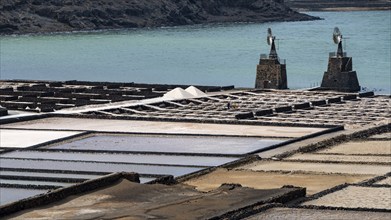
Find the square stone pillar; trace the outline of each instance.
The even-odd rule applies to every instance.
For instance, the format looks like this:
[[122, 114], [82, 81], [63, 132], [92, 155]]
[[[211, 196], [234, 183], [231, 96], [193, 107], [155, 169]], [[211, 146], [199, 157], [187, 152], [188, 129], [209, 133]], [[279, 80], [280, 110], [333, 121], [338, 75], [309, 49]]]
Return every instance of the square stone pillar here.
[[277, 59], [273, 59], [261, 58], [259, 64], [258, 66], [257, 64], [257, 70], [256, 77], [255, 88], [268, 89], [287, 89], [287, 83], [286, 64], [280, 64], [279, 60]]
[[327, 71], [324, 73], [323, 78], [321, 85], [321, 89], [333, 90], [343, 92], [355, 92], [360, 91], [360, 87], [356, 71], [352, 71], [352, 57], [330, 57], [329, 59]]

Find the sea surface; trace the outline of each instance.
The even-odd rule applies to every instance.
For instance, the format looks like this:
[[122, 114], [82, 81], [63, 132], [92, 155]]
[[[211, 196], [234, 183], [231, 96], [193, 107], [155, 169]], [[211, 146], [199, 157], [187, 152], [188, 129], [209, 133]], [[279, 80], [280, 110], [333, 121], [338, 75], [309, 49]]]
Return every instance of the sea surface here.
[[0, 79], [72, 80], [105, 81], [205, 85], [234, 85], [238, 87], [254, 87], [256, 67], [261, 53], [268, 53], [270, 48], [266, 43], [266, 30], [270, 26], [277, 37], [278, 53], [281, 59], [286, 59], [289, 89], [307, 88], [319, 85], [327, 68], [329, 52], [335, 52], [337, 47], [332, 40], [332, 33], [335, 26], [339, 27], [344, 37], [344, 48], [348, 55], [353, 57], [353, 68], [357, 71], [360, 83], [364, 90], [375, 91], [380, 94], [389, 94], [391, 85], [390, 61], [391, 45], [391, 11], [362, 11], [358, 12], [309, 12], [309, 14], [323, 18], [325, 20], [297, 22], [245, 23], [197, 25], [174, 27], [151, 28], [38, 35], [0, 36]]

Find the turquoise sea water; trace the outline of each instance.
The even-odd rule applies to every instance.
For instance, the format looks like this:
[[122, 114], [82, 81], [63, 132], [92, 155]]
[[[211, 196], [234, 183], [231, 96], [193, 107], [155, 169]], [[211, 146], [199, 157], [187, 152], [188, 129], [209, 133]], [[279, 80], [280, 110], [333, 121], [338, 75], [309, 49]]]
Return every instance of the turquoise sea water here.
[[71, 33], [40, 35], [0, 36], [0, 67], [1, 79], [79, 80], [100, 81], [119, 81], [151, 83], [222, 85], [234, 85], [238, 87], [254, 87], [255, 71], [261, 53], [269, 53], [269, 47], [266, 43], [266, 30], [270, 26], [279, 40], [277, 45], [280, 58], [287, 60], [288, 86], [293, 89], [304, 88], [320, 84], [324, 72], [327, 68], [328, 54], [337, 50], [331, 36], [336, 25], [348, 39], [344, 41], [346, 52], [353, 57], [353, 67], [357, 72], [361, 86], [382, 93], [390, 93], [391, 81], [390, 65], [391, 37], [391, 11], [366, 11], [362, 12], [310, 12], [309, 14], [324, 18], [324, 20], [299, 22], [245, 23], [202, 25], [161, 28], [151, 28], [83, 33]]

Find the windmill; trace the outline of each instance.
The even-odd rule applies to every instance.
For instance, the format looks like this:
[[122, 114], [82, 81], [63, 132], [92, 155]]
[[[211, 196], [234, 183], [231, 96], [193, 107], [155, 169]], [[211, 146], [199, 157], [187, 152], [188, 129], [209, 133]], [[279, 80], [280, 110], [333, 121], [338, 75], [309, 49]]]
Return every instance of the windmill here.
[[271, 45], [271, 47], [269, 55], [269, 59], [278, 59], [278, 57], [275, 45], [275, 41], [276, 37], [274, 36], [273, 36], [271, 28], [268, 28], [267, 40], [267, 44], [270, 45]]
[[333, 33], [333, 39], [334, 43], [338, 45], [337, 53], [330, 53], [327, 71], [324, 73], [323, 78], [321, 85], [321, 89], [328, 90], [332, 90], [342, 92], [356, 92], [360, 91], [360, 86], [357, 75], [356, 71], [353, 71], [353, 66], [352, 57], [348, 57], [343, 51], [342, 41], [348, 38], [342, 36], [342, 34], [338, 27], [335, 27]]
[[345, 56], [343, 54], [342, 39], [343, 37], [338, 27], [335, 27], [334, 30], [333, 35], [333, 39], [334, 43], [338, 45], [337, 53], [337, 57], [341, 57]]
[[259, 62], [259, 65], [257, 65], [257, 71], [256, 75], [255, 88], [268, 89], [287, 89], [287, 82], [286, 67], [285, 60], [280, 60], [277, 54], [275, 42], [276, 38], [277, 37], [273, 36], [271, 28], [267, 28], [267, 44], [271, 46], [270, 51], [268, 58], [266, 54], [261, 54]]

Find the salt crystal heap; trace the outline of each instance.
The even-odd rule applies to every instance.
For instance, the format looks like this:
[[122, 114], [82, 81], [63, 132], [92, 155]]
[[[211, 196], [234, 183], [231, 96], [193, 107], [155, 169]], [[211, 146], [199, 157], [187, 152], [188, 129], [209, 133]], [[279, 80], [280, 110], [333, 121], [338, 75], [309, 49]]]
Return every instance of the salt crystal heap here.
[[178, 99], [193, 98], [194, 96], [190, 93], [186, 91], [181, 88], [178, 87], [164, 94], [163, 99]]
[[184, 90], [187, 92], [193, 95], [194, 96], [198, 97], [202, 96], [206, 96], [206, 94], [197, 88], [193, 86], [191, 86], [186, 89]]
[[206, 96], [206, 94], [197, 88], [193, 86], [191, 86], [184, 90], [182, 88], [178, 87], [164, 94], [163, 99], [183, 99], [194, 98], [204, 96]]

